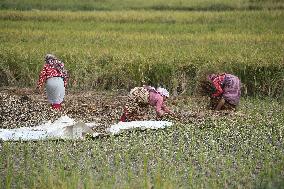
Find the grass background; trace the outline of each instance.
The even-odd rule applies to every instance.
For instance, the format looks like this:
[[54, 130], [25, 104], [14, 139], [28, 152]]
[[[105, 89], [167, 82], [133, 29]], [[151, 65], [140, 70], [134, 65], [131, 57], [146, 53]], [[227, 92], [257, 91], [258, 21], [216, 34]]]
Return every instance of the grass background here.
[[189, 11], [196, 10], [209, 11], [232, 10], [255, 10], [270, 9], [268, 10], [282, 9], [284, 8], [284, 4], [282, 0], [233, 0], [235, 1], [227, 0], [166, 0], [152, 0], [154, 1], [146, 0], [79, 0], [48, 0], [44, 1], [38, 0], [1, 0], [0, 4], [0, 8], [3, 9], [31, 10], [33, 9], [46, 10], [70, 10], [75, 11], [82, 10], [86, 11], [87, 10], [139, 10], [185, 10]]
[[162, 85], [170, 89], [175, 94], [185, 90], [189, 95], [194, 93], [199, 79], [209, 72], [228, 72], [239, 76], [243, 84], [243, 95], [265, 95], [282, 98], [284, 91], [284, 74], [283, 49], [284, 13], [280, 10], [200, 12], [176, 11], [148, 11], [142, 10], [86, 12], [54, 11], [20, 11], [2, 10], [0, 14], [1, 41], [0, 48], [1, 68], [7, 77], [8, 85], [25, 86], [35, 86], [41, 68], [43, 64], [43, 58], [46, 53], [54, 53], [66, 63], [66, 67], [70, 72], [69, 88], [88, 89], [115, 89], [119, 88], [126, 89], [145, 83], [155, 85]]

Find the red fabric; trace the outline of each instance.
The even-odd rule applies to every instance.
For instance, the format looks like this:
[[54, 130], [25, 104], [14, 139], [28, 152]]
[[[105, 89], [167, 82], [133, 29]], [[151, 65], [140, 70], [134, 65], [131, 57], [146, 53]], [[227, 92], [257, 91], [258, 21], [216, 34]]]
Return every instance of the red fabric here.
[[128, 121], [127, 114], [128, 116], [128, 112], [127, 108], [124, 108], [122, 116], [120, 117], [120, 121], [123, 122], [127, 122]]
[[[44, 64], [44, 66], [40, 74], [39, 80], [38, 83], [38, 87], [41, 88], [47, 79], [51, 77], [63, 77], [63, 73], [61, 73], [51, 65], [49, 64]], [[67, 84], [67, 79], [64, 79], [64, 85], [66, 88]], [[61, 62], [62, 66], [64, 66], [63, 62], [62, 64]]]
[[119, 121], [124, 122], [128, 121], [127, 120], [127, 118], [125, 114], [126, 113], [123, 113]]
[[62, 109], [61, 108], [61, 104], [52, 104], [52, 108], [58, 110]]
[[219, 75], [215, 78], [212, 80], [212, 82], [215, 88], [216, 88], [216, 92], [211, 96], [216, 97], [217, 97], [221, 95], [223, 93], [222, 84], [223, 83], [225, 78], [225, 74], [220, 74], [222, 75]]

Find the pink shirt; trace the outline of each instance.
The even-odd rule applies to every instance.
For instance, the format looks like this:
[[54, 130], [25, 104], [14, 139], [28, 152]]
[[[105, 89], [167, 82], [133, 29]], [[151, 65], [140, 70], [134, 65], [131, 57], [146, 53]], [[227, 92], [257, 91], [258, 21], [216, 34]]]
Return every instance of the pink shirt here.
[[157, 113], [161, 113], [162, 111], [162, 110], [166, 112], [169, 112], [168, 108], [165, 106], [163, 97], [159, 93], [152, 91], [150, 91], [149, 94], [149, 104], [154, 107], [155, 107]]

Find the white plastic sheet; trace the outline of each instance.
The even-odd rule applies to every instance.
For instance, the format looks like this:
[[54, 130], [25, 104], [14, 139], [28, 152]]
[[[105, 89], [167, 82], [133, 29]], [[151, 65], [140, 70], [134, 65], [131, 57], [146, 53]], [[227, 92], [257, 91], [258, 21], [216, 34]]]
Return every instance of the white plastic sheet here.
[[164, 128], [172, 126], [172, 122], [166, 121], [133, 121], [129, 122], [120, 122], [117, 124], [113, 125], [109, 128], [106, 130], [110, 133], [114, 135], [118, 134], [126, 130], [137, 129], [145, 130], [146, 129], [164, 129]]
[[57, 120], [53, 122], [49, 121], [47, 123], [34, 127], [24, 127], [13, 129], [0, 129], [0, 140], [5, 141], [33, 141], [38, 140], [61, 139], [69, 139], [73, 140], [82, 139], [88, 134], [89, 134], [95, 137], [102, 135], [109, 135], [107, 134], [115, 135], [119, 134], [126, 130], [139, 129], [143, 130], [148, 129], [161, 129], [172, 126], [172, 123], [167, 121], [142, 121], [122, 122], [112, 125], [106, 129], [106, 133], [95, 133], [91, 128], [98, 125], [95, 123], [90, 123], [76, 122], [71, 118], [67, 116], [62, 116]]
[[90, 128], [90, 127], [85, 124], [81, 122], [75, 123], [75, 121], [71, 118], [67, 116], [62, 116], [57, 120], [52, 123], [49, 120], [47, 123], [34, 127], [23, 127], [15, 129], [0, 129], [0, 139], [4, 141], [20, 141], [18, 140], [26, 141], [53, 139], [81, 139], [85, 136], [83, 135], [87, 133], [93, 134], [93, 132]]

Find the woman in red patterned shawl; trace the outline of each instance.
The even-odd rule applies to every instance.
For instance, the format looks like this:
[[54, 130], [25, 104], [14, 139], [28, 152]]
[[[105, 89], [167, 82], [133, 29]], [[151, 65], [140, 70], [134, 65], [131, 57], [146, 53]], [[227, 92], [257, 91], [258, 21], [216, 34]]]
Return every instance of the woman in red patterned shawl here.
[[67, 72], [64, 68], [64, 63], [57, 59], [57, 57], [51, 54], [47, 54], [45, 57], [45, 63], [40, 73], [39, 79], [38, 82], [38, 88], [41, 92], [44, 84], [45, 84], [47, 97], [49, 102], [50, 102], [53, 109], [57, 109], [57, 110], [61, 109], [61, 104], [63, 101], [65, 94], [65, 89], [67, 85], [68, 75], [67, 77]]
[[239, 104], [241, 93], [241, 83], [238, 77], [231, 74], [224, 73], [220, 74], [209, 74], [208, 79], [213, 85], [215, 89], [215, 93], [212, 94], [211, 98], [216, 99], [218, 99], [218, 102], [216, 108], [215, 106], [215, 110], [230, 109], [235, 109], [238, 104]]

